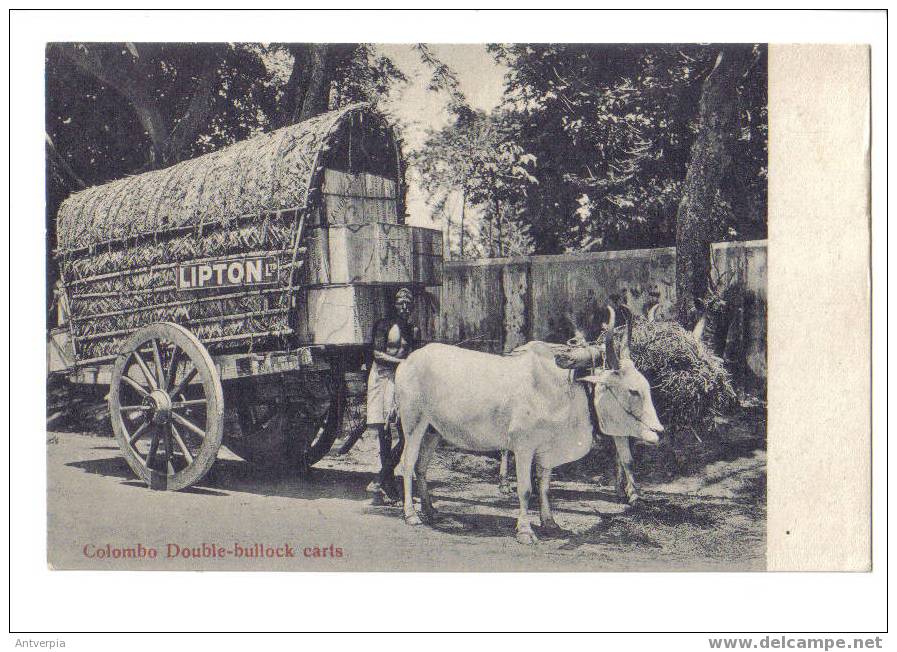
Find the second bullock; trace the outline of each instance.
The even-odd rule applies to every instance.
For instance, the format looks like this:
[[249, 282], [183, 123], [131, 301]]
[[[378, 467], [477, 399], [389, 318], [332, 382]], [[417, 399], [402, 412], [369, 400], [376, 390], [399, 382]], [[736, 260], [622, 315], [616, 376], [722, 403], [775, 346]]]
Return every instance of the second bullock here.
[[592, 401], [600, 432], [613, 438], [619, 454], [629, 453], [629, 437], [656, 444], [663, 429], [654, 410], [649, 383], [628, 358], [620, 359], [614, 351], [612, 323], [604, 343], [607, 368], [574, 380], [569, 371], [557, 366], [555, 346], [534, 340], [503, 357], [441, 344], [430, 344], [412, 353], [396, 370], [396, 402], [406, 438], [404, 457], [404, 514], [406, 522], [413, 525], [423, 523], [412, 502], [412, 481], [416, 474], [423, 518], [428, 520], [435, 514], [427, 483], [427, 468], [441, 439], [462, 449], [479, 452], [508, 450], [514, 453], [519, 505], [516, 533], [517, 541], [528, 545], [536, 542], [527, 513], [531, 490], [531, 470], [535, 464], [540, 503], [540, 519], [543, 533], [561, 532], [552, 514], [547, 496], [552, 468], [583, 458], [592, 449], [594, 428], [588, 402]]

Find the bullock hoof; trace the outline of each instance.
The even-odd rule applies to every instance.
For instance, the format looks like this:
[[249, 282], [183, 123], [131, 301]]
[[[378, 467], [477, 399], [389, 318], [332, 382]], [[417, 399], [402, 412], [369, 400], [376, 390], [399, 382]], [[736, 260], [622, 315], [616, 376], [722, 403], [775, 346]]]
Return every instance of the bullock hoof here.
[[435, 521], [439, 514], [438, 510], [431, 506], [428, 508], [424, 508], [422, 513], [424, 521], [429, 522]]
[[508, 482], [499, 482], [499, 492], [503, 494], [512, 494], [514, 491], [510, 483]]
[[533, 545], [537, 544], [538, 540], [532, 531], [518, 531], [516, 534], [516, 539], [518, 543], [525, 545]]
[[636, 509], [642, 506], [644, 502], [641, 496], [637, 494], [633, 494], [628, 496], [627, 501], [630, 507]]
[[423, 525], [423, 521], [417, 513], [409, 515], [405, 514], [405, 524], [412, 526], [416, 526]]
[[550, 521], [544, 521], [540, 528], [540, 535], [550, 538], [563, 536], [567, 532], [554, 521]]

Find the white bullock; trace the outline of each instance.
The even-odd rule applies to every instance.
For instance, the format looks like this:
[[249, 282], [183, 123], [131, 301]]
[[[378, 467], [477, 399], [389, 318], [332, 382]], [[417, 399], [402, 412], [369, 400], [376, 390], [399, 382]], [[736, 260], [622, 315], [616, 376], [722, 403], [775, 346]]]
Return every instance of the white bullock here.
[[435, 513], [427, 486], [426, 469], [441, 438], [462, 449], [481, 452], [507, 450], [515, 454], [518, 499], [517, 540], [528, 545], [536, 541], [526, 512], [531, 492], [531, 468], [535, 462], [539, 488], [541, 525], [547, 532], [560, 530], [552, 515], [547, 496], [552, 468], [583, 458], [593, 445], [593, 428], [589, 414], [588, 396], [581, 382], [594, 385], [594, 404], [602, 433], [613, 437], [619, 451], [631, 436], [656, 444], [663, 429], [657, 418], [646, 378], [627, 360], [619, 361], [613, 353], [612, 337], [606, 341], [614, 367], [574, 381], [567, 370], [557, 367], [554, 348], [545, 342], [532, 342], [503, 357], [441, 344], [430, 344], [412, 353], [396, 370], [396, 400], [406, 439], [404, 458], [404, 513], [406, 522], [415, 526], [422, 522], [412, 503], [412, 480], [416, 473], [424, 518], [429, 519]]

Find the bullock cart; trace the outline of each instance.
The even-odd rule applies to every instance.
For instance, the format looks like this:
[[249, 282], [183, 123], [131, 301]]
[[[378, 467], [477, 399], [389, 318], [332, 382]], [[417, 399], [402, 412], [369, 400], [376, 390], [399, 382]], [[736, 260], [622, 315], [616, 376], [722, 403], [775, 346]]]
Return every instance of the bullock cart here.
[[433, 287], [441, 283], [442, 251], [441, 232], [404, 225], [403, 160], [394, 133], [382, 116], [366, 105], [352, 105], [160, 170], [125, 178], [76, 193], [63, 202], [57, 217], [58, 323], [49, 335], [48, 371], [67, 376], [71, 382], [106, 387], [110, 420], [121, 451], [133, 471], [152, 488], [178, 490], [198, 482], [211, 468], [222, 444], [249, 462], [305, 467], [322, 459], [342, 429], [350, 386], [363, 391], [363, 371], [371, 325], [388, 311], [397, 287], [410, 287], [417, 297], [417, 324], [433, 324], [438, 299]]

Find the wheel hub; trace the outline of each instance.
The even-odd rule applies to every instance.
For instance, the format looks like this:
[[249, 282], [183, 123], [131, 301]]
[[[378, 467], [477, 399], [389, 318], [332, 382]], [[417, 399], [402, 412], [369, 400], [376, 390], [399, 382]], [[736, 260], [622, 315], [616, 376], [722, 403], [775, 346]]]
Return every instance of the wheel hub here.
[[153, 390], [144, 400], [144, 404], [148, 406], [150, 410], [150, 417], [153, 423], [158, 424], [166, 424], [171, 420], [172, 404], [171, 399], [165, 391], [161, 390]]

